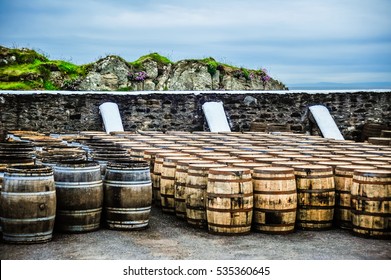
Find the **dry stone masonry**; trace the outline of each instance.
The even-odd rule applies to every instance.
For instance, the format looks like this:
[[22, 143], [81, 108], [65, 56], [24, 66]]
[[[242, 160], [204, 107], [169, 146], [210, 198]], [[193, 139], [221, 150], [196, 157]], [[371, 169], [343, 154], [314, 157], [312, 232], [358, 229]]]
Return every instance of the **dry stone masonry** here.
[[232, 131], [249, 131], [256, 122], [288, 125], [291, 131], [305, 133], [311, 130], [307, 110], [310, 105], [322, 104], [328, 108], [345, 139], [360, 140], [364, 124], [369, 123], [380, 123], [389, 127], [391, 123], [391, 91], [375, 92], [366, 91], [350, 92], [311, 93], [301, 92], [256, 92], [252, 91], [242, 92], [207, 91], [203, 92], [130, 92], [126, 93], [112, 92], [10, 92], [0, 92], [0, 128], [4, 130], [33, 130], [42, 132], [61, 133], [74, 132], [90, 130], [104, 130], [98, 106], [105, 102], [114, 102], [118, 104], [125, 131], [149, 130], [168, 131], [172, 130], [189, 131], [208, 130], [201, 106], [206, 101], [222, 101]]

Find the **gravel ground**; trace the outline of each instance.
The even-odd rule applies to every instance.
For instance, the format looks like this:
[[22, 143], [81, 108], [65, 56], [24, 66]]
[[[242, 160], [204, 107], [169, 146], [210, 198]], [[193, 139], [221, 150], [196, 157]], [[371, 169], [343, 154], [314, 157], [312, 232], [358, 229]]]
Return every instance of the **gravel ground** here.
[[147, 229], [136, 231], [117, 231], [103, 228], [93, 232], [77, 234], [54, 233], [52, 241], [43, 244], [17, 245], [0, 243], [0, 260], [156, 260], [288, 260], [391, 260], [391, 240], [380, 240], [363, 238], [352, 235], [349, 231], [338, 229], [323, 231], [307, 231], [299, 230], [293, 233], [284, 235], [272, 235], [253, 232], [247, 235], [235, 236], [222, 236], [209, 234], [206, 230], [196, 229], [188, 226], [185, 221], [180, 220], [173, 216], [162, 213], [160, 209], [153, 207], [151, 213], [150, 224]]

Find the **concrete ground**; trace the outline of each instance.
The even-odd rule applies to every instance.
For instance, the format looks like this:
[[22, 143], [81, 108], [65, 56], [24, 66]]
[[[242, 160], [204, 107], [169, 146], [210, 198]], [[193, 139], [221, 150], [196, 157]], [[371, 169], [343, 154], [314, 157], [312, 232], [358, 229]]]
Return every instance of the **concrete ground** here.
[[271, 235], [252, 232], [248, 235], [236, 236], [219, 236], [210, 234], [205, 230], [195, 229], [188, 226], [185, 221], [178, 220], [175, 216], [163, 214], [160, 209], [153, 207], [150, 220], [150, 225], [147, 229], [138, 231], [117, 231], [103, 228], [95, 232], [76, 234], [54, 233], [52, 241], [44, 244], [16, 245], [0, 242], [0, 260], [151, 260], [155, 259], [166, 260], [194, 260], [199, 259], [222, 260], [226, 259], [235, 260], [241, 259], [260, 260], [391, 260], [391, 240], [378, 240], [359, 237], [352, 235], [349, 231], [338, 229], [323, 231], [299, 231], [285, 235]]

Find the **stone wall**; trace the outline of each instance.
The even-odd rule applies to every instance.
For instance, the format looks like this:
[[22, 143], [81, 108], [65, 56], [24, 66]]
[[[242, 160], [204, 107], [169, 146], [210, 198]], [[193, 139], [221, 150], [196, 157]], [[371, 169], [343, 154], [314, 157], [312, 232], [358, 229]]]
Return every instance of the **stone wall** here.
[[312, 105], [322, 104], [328, 108], [345, 138], [359, 140], [364, 124], [370, 122], [379, 122], [391, 125], [391, 91], [332, 92], [326, 93], [318, 92], [258, 92], [248, 91], [246, 92], [180, 92], [132, 92], [128, 93], [110, 92], [57, 92], [0, 92], [0, 114], [1, 128], [7, 130], [34, 130], [42, 132], [61, 133], [91, 130], [103, 130], [102, 120], [99, 114], [99, 105], [105, 102], [114, 102], [118, 104], [123, 122], [126, 131], [145, 130], [158, 130], [163, 131], [172, 130], [195, 131], [208, 129], [201, 107], [205, 101], [222, 101], [229, 121], [233, 131], [249, 131], [252, 123], [259, 122], [289, 124], [292, 130], [296, 132], [308, 132], [310, 128], [307, 112], [307, 108]]

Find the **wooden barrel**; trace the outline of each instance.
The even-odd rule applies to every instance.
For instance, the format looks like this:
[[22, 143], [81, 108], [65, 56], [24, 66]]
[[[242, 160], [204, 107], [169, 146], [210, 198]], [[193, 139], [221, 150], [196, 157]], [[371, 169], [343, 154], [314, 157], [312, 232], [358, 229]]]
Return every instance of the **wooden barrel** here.
[[188, 159], [180, 160], [176, 163], [175, 180], [175, 195], [174, 193], [175, 199], [175, 212], [176, 216], [180, 219], [186, 219], [186, 185], [188, 173], [188, 168], [190, 164], [200, 163], [209, 164], [214, 162], [212, 161], [204, 161], [199, 159], [195, 160], [190, 157]]
[[152, 200], [152, 186], [149, 165], [144, 161], [114, 161], [108, 163], [106, 173], [104, 180], [104, 202], [105, 218], [107, 225], [110, 229], [123, 229], [127, 230], [144, 228], [148, 226]]
[[349, 164], [347, 165], [341, 165], [336, 167], [334, 171], [335, 191], [336, 198], [335, 203], [335, 211], [334, 216], [335, 224], [340, 227], [344, 229], [352, 229], [351, 214], [351, 192], [353, 181], [353, 174], [356, 169], [371, 170], [376, 168], [372, 166], [357, 165]]
[[68, 161], [56, 164], [54, 168], [54, 176], [57, 200], [57, 205], [55, 225], [55, 230], [69, 232], [86, 232], [96, 230], [100, 227], [103, 202], [103, 186], [99, 162], [87, 161]]
[[223, 164], [211, 163], [195, 163], [189, 165], [187, 172], [187, 176], [185, 188], [186, 212], [186, 219], [189, 225], [200, 228], [207, 228], [206, 202], [206, 195], [208, 180], [208, 173], [210, 168], [224, 167], [227, 166]]
[[295, 228], [297, 205], [297, 195], [294, 169], [289, 167], [263, 167], [261, 168], [255, 168], [253, 174], [254, 200], [253, 223], [253, 229], [265, 233], [273, 233], [280, 234], [293, 232]]
[[387, 137], [369, 137], [368, 140], [369, 143], [377, 145], [389, 145], [387, 146], [391, 145], [391, 138]]
[[331, 229], [333, 222], [335, 200], [335, 186], [333, 172], [332, 168], [328, 166], [307, 164], [309, 165], [294, 166], [298, 196], [298, 208], [296, 220], [297, 226], [302, 229], [313, 230]]
[[160, 185], [160, 171], [158, 175], [155, 175], [154, 169], [155, 167], [155, 159], [157, 154], [167, 152], [166, 150], [154, 148], [152, 149], [148, 149], [144, 151], [144, 158], [143, 160], [147, 162], [149, 164], [152, 183], [152, 192], [153, 202], [156, 206], [160, 207], [161, 206]]
[[16, 243], [39, 243], [51, 241], [54, 226], [56, 210], [56, 197], [55, 186], [52, 168], [40, 165], [27, 165], [10, 167], [6, 169], [0, 198], [2, 209], [1, 222], [2, 220], [3, 239], [5, 242]]
[[220, 168], [211, 168], [209, 171], [207, 187], [207, 220], [209, 233], [218, 234], [223, 234], [232, 235], [249, 233], [251, 229], [253, 210], [253, 189], [251, 173], [250, 169], [233, 167], [224, 167]]
[[161, 173], [160, 184], [161, 202], [162, 212], [170, 214], [175, 214], [175, 183], [176, 165], [179, 160], [186, 160], [186, 159], [194, 161], [198, 159], [197, 157], [183, 156], [174, 156], [172, 157], [168, 156], [163, 159], [162, 169]]
[[391, 137], [391, 130], [382, 130], [380, 136], [383, 137]]
[[369, 137], [378, 137], [381, 135], [382, 131], [382, 130], [386, 130], [390, 128], [385, 124], [379, 123], [365, 123], [363, 127], [362, 135], [362, 139], [360, 140], [364, 141], [368, 140]]
[[164, 157], [167, 156], [179, 156], [186, 155], [183, 153], [164, 150], [163, 151], [165, 152], [159, 152], [153, 155], [154, 159], [153, 160], [153, 172], [151, 177], [153, 181], [152, 180], [153, 188], [153, 195], [155, 204], [160, 207], [161, 205], [162, 198], [161, 197], [161, 174], [163, 166]]
[[372, 238], [378, 238], [391, 239], [391, 171], [387, 170], [361, 170], [359, 169], [354, 171], [351, 193], [352, 228], [354, 234], [361, 236]]

